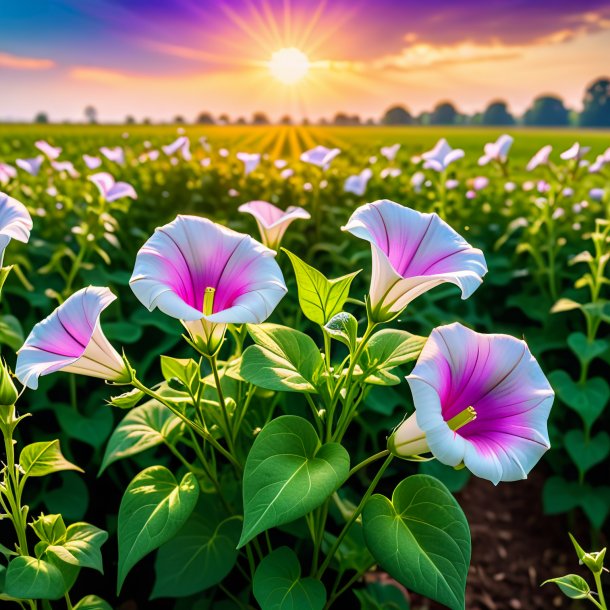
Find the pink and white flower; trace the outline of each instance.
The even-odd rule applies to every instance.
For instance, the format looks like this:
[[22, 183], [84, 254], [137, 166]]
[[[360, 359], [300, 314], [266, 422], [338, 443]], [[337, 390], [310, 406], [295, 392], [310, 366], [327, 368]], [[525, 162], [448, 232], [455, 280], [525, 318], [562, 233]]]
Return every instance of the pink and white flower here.
[[455, 322], [433, 330], [412, 372], [407, 378], [414, 400], [415, 412], [393, 432], [389, 442], [390, 451], [401, 456], [416, 455], [430, 451], [442, 463], [455, 467], [462, 463], [475, 475], [494, 482], [524, 479], [550, 446], [547, 423], [554, 396], [553, 390], [525, 342], [506, 335], [477, 333]]
[[0, 184], [6, 184], [12, 179], [14, 179], [17, 175], [17, 171], [15, 168], [8, 164], [0, 162]]
[[384, 156], [388, 161], [393, 162], [401, 146], [399, 143], [390, 146], [386, 146], [382, 147], [380, 151], [382, 156]]
[[421, 157], [424, 161], [423, 167], [426, 169], [431, 169], [438, 172], [442, 172], [452, 163], [458, 160], [464, 156], [464, 151], [460, 149], [452, 149], [444, 137], [437, 142], [434, 148], [429, 151], [423, 153]]
[[310, 215], [304, 208], [293, 206], [288, 207], [285, 211], [265, 201], [252, 201], [241, 205], [238, 209], [241, 212], [251, 214], [255, 219], [259, 229], [263, 244], [269, 248], [276, 251], [279, 249], [282, 238], [289, 225], [295, 220], [300, 219], [310, 219]]
[[39, 140], [35, 142], [34, 146], [39, 150], [50, 160], [55, 160], [60, 155], [62, 151], [62, 147], [55, 147], [43, 140]]
[[482, 166], [487, 164], [492, 161], [493, 161], [503, 164], [508, 160], [508, 154], [513, 143], [513, 138], [509, 135], [503, 134], [493, 143], [487, 143], [484, 147], [484, 155], [479, 159], [478, 163]]
[[168, 145], [162, 146], [162, 150], [166, 155], [171, 156], [179, 152], [185, 161], [189, 161], [192, 159], [192, 155], [190, 151], [190, 139], [186, 136], [179, 136], [175, 141]]
[[365, 194], [368, 182], [373, 174], [371, 168], [366, 168], [359, 174], [350, 176], [345, 180], [344, 187], [344, 192], [352, 193], [358, 196], [362, 196]]
[[37, 176], [40, 170], [41, 166], [44, 161], [44, 157], [42, 155], [38, 155], [37, 157], [25, 159], [16, 159], [16, 165], [21, 169], [33, 176]]
[[246, 176], [256, 169], [259, 164], [261, 159], [261, 155], [257, 153], [252, 153], [238, 152], [236, 155], [237, 159], [238, 159], [244, 163], [244, 172]]
[[227, 324], [262, 323], [271, 313], [287, 291], [281, 270], [274, 258], [275, 252], [246, 235], [239, 233], [200, 217], [179, 215], [174, 221], [158, 229], [138, 252], [130, 286], [137, 297], [150, 311], [157, 307], [164, 313], [181, 321], [188, 331], [194, 344], [205, 354], [211, 355], [220, 347]]
[[337, 148], [333, 148], [331, 149], [321, 145], [319, 145], [311, 149], [300, 154], [300, 161], [314, 165], [315, 165], [326, 170], [329, 166], [331, 162], [336, 156], [340, 154], [341, 150]]
[[79, 172], [75, 169], [73, 163], [69, 161], [51, 161], [51, 165], [55, 170], [59, 172], [63, 172], [67, 173], [70, 177], [75, 178], [80, 176]]
[[112, 175], [106, 172], [101, 172], [89, 176], [88, 179], [95, 184], [104, 200], [108, 202], [112, 202], [121, 198], [126, 197], [137, 199], [137, 194], [134, 188], [131, 184], [124, 182], [117, 182]]
[[560, 154], [560, 158], [564, 160], [575, 160], [579, 163], [585, 155], [590, 151], [590, 147], [585, 146], [581, 146], [579, 142], [575, 142], [570, 148]]
[[381, 322], [393, 319], [415, 298], [434, 287], [447, 282], [457, 285], [461, 289], [463, 299], [467, 298], [478, 288], [487, 269], [483, 253], [469, 244], [436, 214], [424, 214], [388, 200], [380, 200], [360, 207], [353, 214], [343, 230], [371, 243], [372, 259], [372, 275], [369, 296], [370, 313], [374, 321]]
[[125, 165], [125, 155], [124, 151], [122, 147], [118, 146], [111, 148], [103, 146], [99, 150], [107, 159], [120, 165]]
[[542, 165], [548, 165], [550, 155], [552, 151], [552, 145], [547, 145], [543, 147], [531, 158], [526, 167], [526, 171], [531, 171], [538, 167]]
[[92, 170], [98, 168], [102, 164], [102, 160], [99, 157], [95, 156], [91, 156], [87, 154], [83, 154], [83, 159], [87, 167]]
[[15, 199], [4, 193], [0, 192], [0, 266], [3, 259], [4, 251], [12, 239], [25, 243], [29, 242], [30, 233], [33, 226], [32, 219], [26, 207], [22, 203]]
[[60, 371], [86, 375], [121, 383], [129, 382], [129, 374], [123, 360], [104, 335], [99, 323], [101, 312], [117, 298], [106, 288], [89, 286], [76, 292], [63, 303], [47, 318], [35, 325], [24, 344], [18, 352], [15, 375], [23, 384], [32, 389], [37, 389], [40, 376]]

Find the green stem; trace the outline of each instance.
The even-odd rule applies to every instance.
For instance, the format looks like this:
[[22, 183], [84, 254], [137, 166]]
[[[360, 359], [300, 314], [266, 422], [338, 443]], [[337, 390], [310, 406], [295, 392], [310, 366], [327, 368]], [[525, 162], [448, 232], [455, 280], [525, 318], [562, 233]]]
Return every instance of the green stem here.
[[233, 452], [233, 432], [227, 409], [223, 391], [221, 385], [220, 377], [218, 369], [216, 355], [208, 357], [213, 374], [217, 392], [225, 426], [225, 437], [230, 451]]
[[599, 600], [600, 607], [604, 610], [607, 610], [601, 579], [601, 572], [596, 572], [598, 573], [594, 573], [594, 577], [597, 589]]
[[381, 478], [393, 459], [393, 455], [389, 454], [371, 483], [358, 506], [355, 510], [350, 519], [346, 524], [333, 544], [317, 574], [317, 578], [320, 579], [331, 562], [334, 555], [352, 526], [356, 521], [360, 515], [366, 503], [374, 491]]
[[68, 610], [73, 610], [73, 606], [70, 599], [69, 592], [66, 592], [65, 595], [66, 606]]
[[355, 473], [369, 464], [388, 455], [389, 455], [389, 450], [386, 449], [375, 454], [364, 460], [355, 466], [350, 470], [348, 475], [348, 479], [352, 477]]
[[70, 403], [72, 407], [75, 411], [78, 410], [77, 394], [76, 381], [76, 375], [70, 372], [68, 376], [69, 389]]

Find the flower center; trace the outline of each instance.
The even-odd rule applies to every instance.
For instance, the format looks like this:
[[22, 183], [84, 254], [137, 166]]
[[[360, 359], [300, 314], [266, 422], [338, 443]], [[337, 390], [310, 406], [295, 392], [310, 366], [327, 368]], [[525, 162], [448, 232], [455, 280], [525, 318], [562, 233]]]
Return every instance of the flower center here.
[[451, 430], [456, 431], [476, 419], [477, 415], [476, 411], [473, 406], [469, 406], [448, 421], [446, 422]]
[[216, 289], [212, 287], [206, 287], [204, 294], [203, 305], [203, 314], [208, 316], [213, 314], [214, 298]]

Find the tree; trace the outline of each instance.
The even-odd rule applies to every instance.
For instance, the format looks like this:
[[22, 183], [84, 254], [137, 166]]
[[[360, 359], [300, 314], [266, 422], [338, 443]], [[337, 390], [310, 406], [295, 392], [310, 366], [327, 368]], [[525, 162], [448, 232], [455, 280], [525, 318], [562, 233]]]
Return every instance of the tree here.
[[94, 124], [98, 122], [98, 116], [97, 109], [91, 105], [89, 105], [85, 107], [84, 112], [85, 117], [90, 124]]
[[196, 123], [199, 123], [197, 124], [211, 125], [215, 124], [214, 118], [212, 116], [209, 112], [202, 112], [197, 116]]
[[252, 123], [254, 125], [268, 125], [270, 122], [266, 114], [262, 112], [256, 112], [253, 114]]
[[127, 115], [125, 120], [125, 124], [130, 125], [136, 124], [136, 119], [131, 115]]
[[227, 125], [231, 123], [230, 118], [228, 114], [224, 113], [218, 116], [218, 123], [222, 125]]
[[338, 112], [335, 116], [333, 120], [333, 124], [339, 126], [348, 126], [357, 125], [361, 124], [361, 118], [357, 115], [349, 115], [342, 112]]
[[293, 123], [292, 119], [290, 115], [286, 115], [282, 116], [279, 122], [280, 125], [292, 125]]
[[45, 124], [49, 123], [49, 118], [47, 113], [45, 112], [41, 112], [37, 113], [34, 119], [34, 122], [38, 124]]
[[499, 100], [490, 102], [483, 114], [482, 119], [483, 125], [493, 125], [497, 126], [514, 125], [515, 120], [508, 110], [506, 102]]
[[455, 124], [458, 116], [458, 113], [454, 105], [450, 102], [447, 101], [437, 104], [430, 116], [429, 120], [431, 125], [450, 125]]
[[565, 107], [561, 98], [553, 95], [541, 95], [534, 100], [531, 107], [524, 113], [523, 121], [525, 125], [546, 126], [565, 126], [569, 124], [569, 110]]
[[587, 88], [583, 102], [583, 110], [580, 116], [580, 125], [590, 127], [610, 127], [610, 79], [606, 78], [600, 78]]
[[244, 117], [240, 117], [235, 121], [236, 125], [246, 125], [247, 123], [246, 119]]
[[173, 120], [173, 123], [178, 124], [183, 124], [186, 122], [184, 117], [181, 115], [176, 115]]
[[309, 119], [306, 117], [305, 116], [302, 120], [301, 124], [304, 126], [309, 126], [311, 124]]
[[384, 114], [380, 122], [385, 125], [404, 125], [413, 124], [414, 120], [411, 114], [405, 107], [397, 105], [389, 108]]
[[152, 123], [152, 119], [149, 117], [145, 117], [142, 121], [143, 124], [146, 125], [151, 125]]

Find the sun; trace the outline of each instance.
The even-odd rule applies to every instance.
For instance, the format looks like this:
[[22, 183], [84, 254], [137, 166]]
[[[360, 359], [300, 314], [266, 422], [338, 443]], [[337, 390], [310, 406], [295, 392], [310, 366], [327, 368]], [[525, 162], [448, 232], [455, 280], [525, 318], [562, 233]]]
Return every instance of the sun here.
[[290, 48], [283, 48], [273, 53], [268, 65], [271, 73], [276, 79], [285, 84], [290, 85], [294, 84], [303, 79], [309, 71], [310, 63], [307, 56], [300, 50], [291, 46]]

